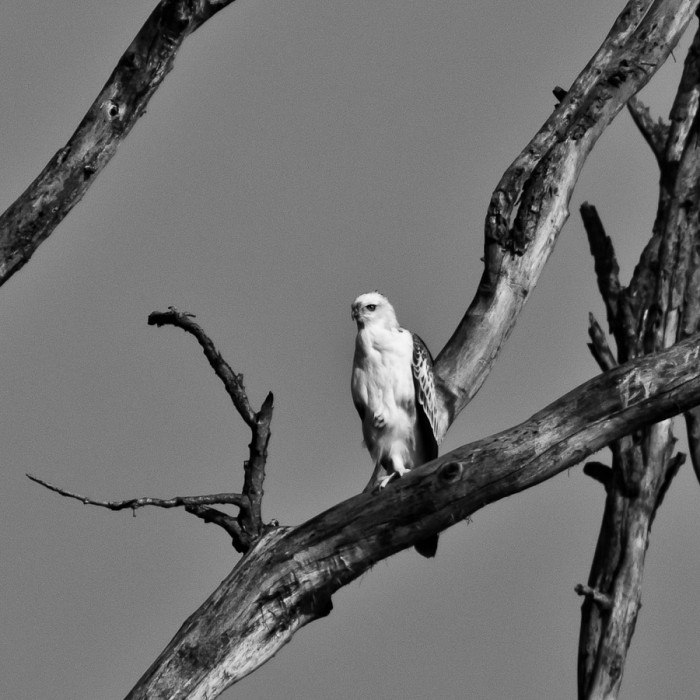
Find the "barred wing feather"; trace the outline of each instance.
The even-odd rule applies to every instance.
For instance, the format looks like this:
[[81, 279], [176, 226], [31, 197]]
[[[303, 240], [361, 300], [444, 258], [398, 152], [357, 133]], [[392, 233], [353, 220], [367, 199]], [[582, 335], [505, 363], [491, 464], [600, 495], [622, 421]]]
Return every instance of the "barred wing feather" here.
[[418, 335], [413, 333], [413, 346], [412, 369], [417, 399], [425, 414], [431, 427], [435, 441], [439, 445], [446, 431], [446, 427], [439, 408], [433, 368], [433, 359], [426, 345]]

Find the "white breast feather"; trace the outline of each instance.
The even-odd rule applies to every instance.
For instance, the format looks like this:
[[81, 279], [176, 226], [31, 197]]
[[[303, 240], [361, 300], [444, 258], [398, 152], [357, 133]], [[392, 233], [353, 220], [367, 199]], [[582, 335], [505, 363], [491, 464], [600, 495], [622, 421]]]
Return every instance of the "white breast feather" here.
[[376, 466], [375, 472], [369, 486], [385, 481], [396, 473], [400, 475], [423, 461], [416, 415], [416, 394], [412, 369], [413, 355], [413, 338], [407, 330], [398, 329], [380, 329], [365, 330], [358, 333], [352, 381], [353, 400], [363, 416], [362, 427], [364, 440]]

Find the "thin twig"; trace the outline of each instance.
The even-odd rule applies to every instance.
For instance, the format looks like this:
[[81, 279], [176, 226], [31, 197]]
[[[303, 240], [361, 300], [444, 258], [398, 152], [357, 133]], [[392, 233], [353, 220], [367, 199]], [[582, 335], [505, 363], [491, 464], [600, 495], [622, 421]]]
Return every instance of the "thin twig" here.
[[211, 340], [204, 331], [193, 319], [196, 315], [186, 312], [182, 312], [172, 306], [166, 312], [153, 311], [148, 318], [148, 325], [162, 326], [169, 325], [177, 327], [194, 336], [201, 346], [206, 357], [214, 371], [221, 380], [235, 407], [238, 412], [249, 427], [254, 428], [256, 418], [255, 413], [252, 409], [243, 384], [243, 375], [235, 373], [217, 350]]
[[31, 474], [25, 474], [29, 479], [60, 495], [80, 501], [85, 504], [97, 506], [116, 511], [130, 509], [134, 511], [138, 508], [149, 506], [164, 508], [212, 505], [232, 505], [240, 507], [245, 505], [245, 497], [236, 493], [225, 493], [197, 496], [179, 496], [167, 499], [148, 497], [142, 497], [120, 500], [104, 500], [94, 499], [59, 487]]
[[633, 121], [638, 128], [643, 137], [650, 147], [659, 165], [663, 164], [666, 145], [670, 129], [670, 125], [662, 120], [655, 121], [651, 116], [649, 108], [645, 105], [637, 97], [633, 97], [627, 102], [627, 107]]

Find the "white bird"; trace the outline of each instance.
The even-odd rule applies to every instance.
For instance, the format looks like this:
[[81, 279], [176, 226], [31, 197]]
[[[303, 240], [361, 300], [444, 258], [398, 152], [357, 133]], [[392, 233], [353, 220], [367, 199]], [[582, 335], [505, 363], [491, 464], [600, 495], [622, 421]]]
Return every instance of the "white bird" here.
[[[361, 419], [364, 441], [375, 465], [374, 472], [364, 491], [384, 488], [394, 477], [401, 477], [408, 471], [437, 457], [439, 443], [446, 431], [438, 409], [432, 357], [420, 337], [399, 326], [394, 309], [386, 297], [376, 291], [359, 295], [352, 305], [352, 317], [358, 328], [353, 365], [351, 388], [353, 401]], [[417, 551], [428, 558], [436, 555], [437, 535], [417, 544]]]

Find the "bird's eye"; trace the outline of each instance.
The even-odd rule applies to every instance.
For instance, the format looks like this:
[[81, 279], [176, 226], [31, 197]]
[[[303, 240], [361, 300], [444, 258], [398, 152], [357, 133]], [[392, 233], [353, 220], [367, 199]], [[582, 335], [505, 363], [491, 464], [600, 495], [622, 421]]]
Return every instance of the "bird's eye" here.
[[376, 304], [369, 304], [365, 307], [370, 311], [372, 311], [376, 310]]

